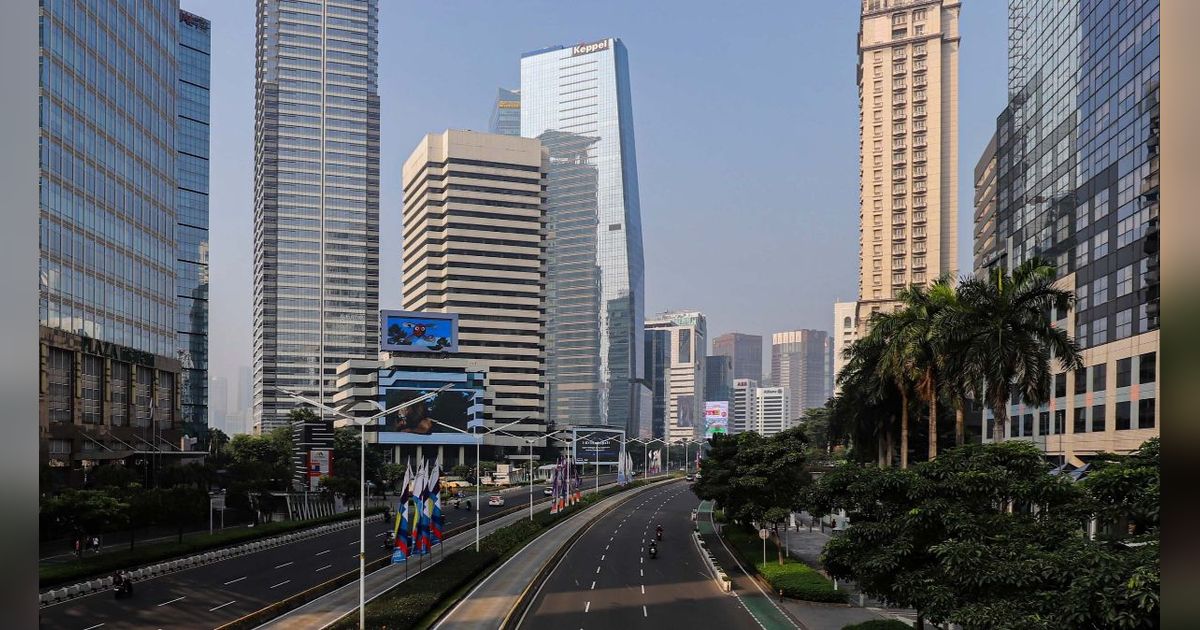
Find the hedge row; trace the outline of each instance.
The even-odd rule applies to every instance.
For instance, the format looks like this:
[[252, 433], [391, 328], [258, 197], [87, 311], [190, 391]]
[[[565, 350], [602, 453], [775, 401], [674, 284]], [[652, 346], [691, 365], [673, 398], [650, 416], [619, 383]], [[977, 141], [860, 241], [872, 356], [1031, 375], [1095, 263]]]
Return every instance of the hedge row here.
[[875, 620], [843, 626], [842, 630], [911, 630], [911, 626], [894, 619], [886, 620]]
[[[585, 495], [582, 502], [556, 514], [543, 511], [535, 513], [533, 520], [522, 520], [497, 530], [481, 539], [479, 553], [470, 547], [454, 552], [441, 561], [376, 599], [367, 605], [368, 625], [373, 628], [401, 629], [421, 626], [437, 612], [459, 597], [462, 591], [476, 580], [486, 576], [505, 559], [555, 524], [596, 502], [617, 492], [644, 485], [639, 481], [620, 487], [612, 487], [602, 490], [599, 495], [591, 494]], [[353, 630], [358, 624], [357, 615], [349, 615], [332, 626], [332, 630]]]
[[762, 558], [762, 542], [758, 537], [757, 533], [734, 525], [730, 525], [722, 528], [722, 534], [743, 561], [754, 566], [756, 570], [771, 586], [775, 593], [782, 591], [784, 596], [807, 601], [833, 603], [846, 603], [848, 599], [846, 592], [834, 590], [832, 583], [813, 568], [786, 555], [782, 566], [777, 563], [778, 547], [771, 541], [767, 541], [767, 563], [751, 559]]
[[[357, 519], [360, 514], [356, 511], [328, 516], [296, 521], [283, 521], [261, 524], [252, 528], [242, 528], [217, 532], [211, 535], [204, 534], [191, 539], [185, 538], [183, 543], [171, 541], [106, 552], [67, 563], [39, 567], [39, 587], [44, 589], [67, 584], [71, 584], [96, 577], [104, 577], [120, 569], [129, 569], [205, 552], [216, 549], [351, 519]], [[367, 509], [367, 514], [377, 514], [383, 509], [376, 507]]]

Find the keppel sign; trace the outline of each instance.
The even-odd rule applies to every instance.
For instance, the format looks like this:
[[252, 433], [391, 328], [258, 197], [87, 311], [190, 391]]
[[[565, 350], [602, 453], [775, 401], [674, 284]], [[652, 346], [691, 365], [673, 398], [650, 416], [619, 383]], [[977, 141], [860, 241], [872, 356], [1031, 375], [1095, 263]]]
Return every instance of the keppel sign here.
[[606, 50], [610, 48], [611, 39], [605, 39], [595, 42], [575, 45], [572, 49], [572, 56], [576, 56], [583, 55]]

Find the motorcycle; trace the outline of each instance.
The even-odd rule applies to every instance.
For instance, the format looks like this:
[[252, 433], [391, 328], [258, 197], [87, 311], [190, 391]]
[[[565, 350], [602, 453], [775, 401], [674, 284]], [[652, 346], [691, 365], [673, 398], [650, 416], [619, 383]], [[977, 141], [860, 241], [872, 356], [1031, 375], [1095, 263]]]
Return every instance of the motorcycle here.
[[658, 541], [662, 541], [662, 530], [660, 527], [656, 532], [656, 537]]
[[649, 547], [649, 557], [652, 559], [656, 559], [657, 553], [657, 547], [653, 545]]
[[132, 579], [123, 573], [118, 573], [114, 578], [113, 587], [114, 599], [122, 599], [131, 597], [133, 592]]

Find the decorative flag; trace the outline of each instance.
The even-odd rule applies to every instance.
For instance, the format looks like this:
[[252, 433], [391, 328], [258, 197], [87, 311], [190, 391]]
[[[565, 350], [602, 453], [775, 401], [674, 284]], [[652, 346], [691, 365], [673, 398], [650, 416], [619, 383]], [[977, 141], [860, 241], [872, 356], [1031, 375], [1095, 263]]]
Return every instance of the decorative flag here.
[[409, 525], [408, 510], [411, 493], [412, 472], [411, 461], [409, 461], [406, 469], [401, 488], [401, 495], [396, 508], [396, 517], [394, 531], [394, 550], [392, 558], [393, 563], [405, 561], [411, 550], [411, 539], [409, 535]]
[[432, 544], [440, 544], [443, 538], [444, 516], [441, 506], [441, 498], [440, 471], [435, 465], [433, 475], [430, 486], [431, 492], [431, 515], [430, 528]]

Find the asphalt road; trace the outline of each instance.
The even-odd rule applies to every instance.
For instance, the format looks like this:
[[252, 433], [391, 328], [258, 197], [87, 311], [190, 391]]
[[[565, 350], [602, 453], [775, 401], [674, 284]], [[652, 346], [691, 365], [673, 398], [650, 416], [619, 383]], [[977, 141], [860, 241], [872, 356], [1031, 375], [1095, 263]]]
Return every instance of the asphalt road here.
[[[733, 596], [719, 591], [691, 537], [693, 525], [689, 515], [700, 501], [682, 481], [648, 492], [620, 505], [588, 528], [551, 573], [534, 600], [521, 626], [525, 630], [576, 628], [758, 628], [757, 624]], [[645, 550], [659, 523], [665, 528], [657, 559], [650, 559]]]
[[[137, 628], [214, 628], [305, 590], [358, 567], [358, 527], [351, 527], [343, 530], [135, 583], [132, 599], [116, 600], [108, 591], [40, 609], [40, 628], [78, 630]], [[367, 561], [390, 556], [390, 550], [384, 548], [385, 526], [377, 521], [368, 525]], [[528, 503], [527, 487], [502, 492], [507, 504], [497, 507], [487, 506], [487, 494], [482, 494], [481, 517], [485, 518], [500, 511]], [[473, 513], [445, 504], [446, 528], [473, 522]], [[542, 485], [534, 485], [535, 501], [543, 501]], [[614, 475], [600, 475], [602, 485], [615, 479]]]

